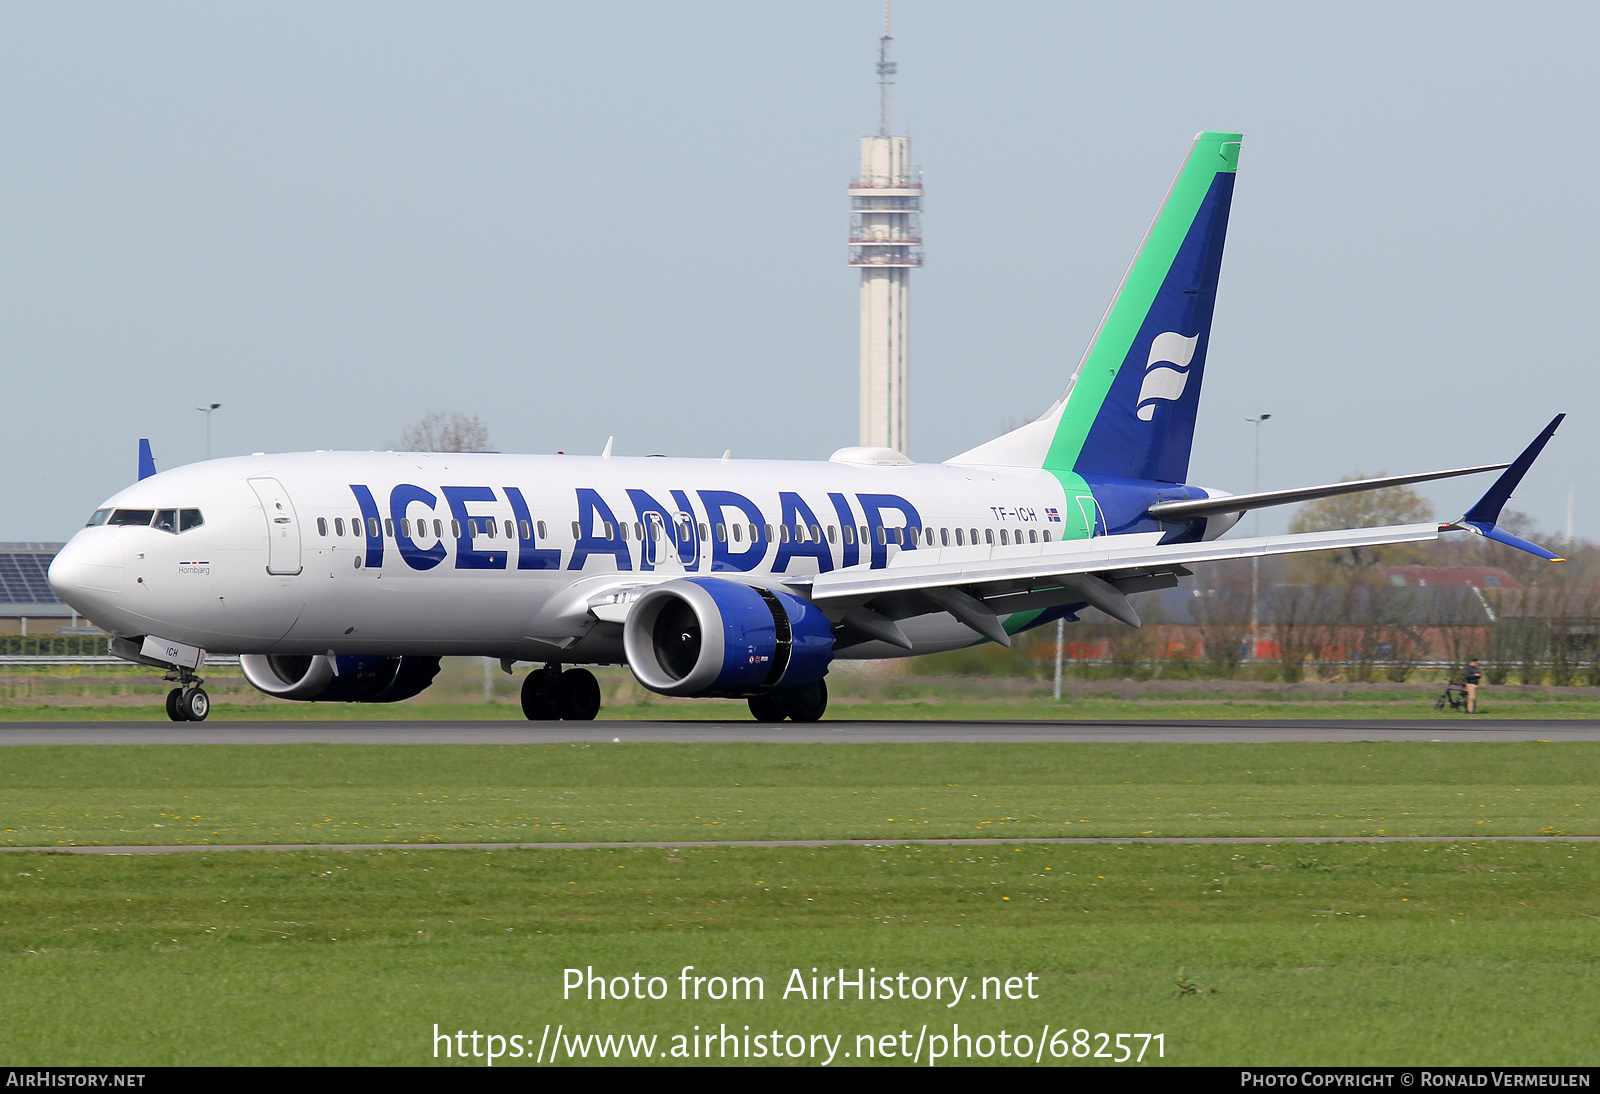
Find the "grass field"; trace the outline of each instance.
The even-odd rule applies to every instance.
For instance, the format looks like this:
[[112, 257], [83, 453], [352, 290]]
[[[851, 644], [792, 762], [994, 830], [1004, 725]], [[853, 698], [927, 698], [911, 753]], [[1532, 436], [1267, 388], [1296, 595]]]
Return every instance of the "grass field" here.
[[0, 753], [0, 838], [6, 845], [651, 840], [1071, 836], [1440, 835], [1587, 834], [1599, 831], [1600, 743], [1455, 744], [1409, 743], [796, 745], [758, 744], [123, 746], [10, 746]]
[[[1159, 1064], [1595, 1064], [1600, 962], [1600, 845], [1475, 842], [1485, 834], [1594, 833], [1600, 745], [1415, 743], [1242, 745], [718, 745], [9, 747], [0, 752], [0, 826], [19, 849], [0, 856], [0, 977], [8, 1007], [0, 1054], [18, 1064], [434, 1063], [433, 1028], [520, 1037], [529, 1056], [543, 1036], [653, 1035], [656, 1064], [697, 1031], [781, 1033], [789, 1050], [832, 1036], [836, 1064], [859, 1062], [860, 1035], [926, 1037], [985, 1036], [1025, 1034], [1051, 1063], [1050, 1038], [1073, 1065], [1110, 1061], [1071, 1057], [1071, 1031], [1161, 1034]], [[1382, 831], [1468, 837], [1414, 845], [870, 846], [870, 839], [912, 836], [1354, 834]], [[925, 1001], [783, 998], [794, 969], [808, 982], [812, 971], [967, 978], [969, 994], [1016, 976], [1022, 998]], [[456, 851], [399, 846], [401, 840], [746, 839], [857, 837], [848, 847]], [[318, 849], [111, 857], [52, 854], [58, 843], [381, 842], [398, 844], [379, 853]], [[592, 967], [599, 975], [662, 977], [661, 1001], [562, 999], [563, 969]], [[762, 977], [764, 999], [680, 1000], [679, 973], [686, 964], [701, 976]]]
[[[1324, 718], [1469, 721], [1464, 713], [1435, 711], [1433, 704], [1443, 685], [1438, 673], [1418, 672], [1418, 679], [1407, 684], [1311, 681], [1295, 684], [1261, 680], [1097, 679], [1067, 678], [1062, 701], [1053, 701], [1048, 677], [913, 674], [917, 666], [888, 662], [840, 665], [829, 675], [830, 719], [875, 720], [1227, 719]], [[466, 720], [521, 718], [518, 696], [522, 678], [473, 658], [448, 658], [436, 684], [417, 698], [396, 704], [301, 703], [276, 700], [252, 689], [233, 666], [219, 666], [206, 678], [215, 720]], [[51, 720], [165, 721], [163, 699], [170, 686], [151, 670], [129, 665], [4, 666], [0, 674], [0, 721]], [[746, 721], [751, 717], [743, 701], [671, 699], [642, 690], [625, 668], [598, 669], [604, 703], [599, 717], [604, 721], [700, 719]], [[1484, 689], [1482, 713], [1497, 718], [1600, 718], [1600, 688], [1521, 685]]]
[[[1594, 1064], [1600, 849], [1588, 846], [1461, 844], [1428, 846], [833, 848], [811, 850], [262, 852], [117, 858], [28, 854], [6, 857], [0, 919], [8, 1018], [0, 1028], [0, 1055], [20, 1064], [432, 1064], [434, 1028], [523, 1036], [529, 1057], [547, 1025], [574, 1034], [655, 1034], [656, 1063], [693, 1029], [838, 1037], [835, 1064], [860, 1062], [858, 1035], [949, 1034], [1041, 1036], [1043, 1030], [1163, 1034], [1147, 1064]], [[808, 981], [812, 968], [969, 979], [1034, 977], [1035, 999], [934, 1002], [783, 998], [794, 968]], [[562, 999], [563, 969], [592, 967], [603, 976], [662, 976], [662, 1001]], [[679, 975], [686, 964], [701, 976], [761, 976], [763, 1000], [681, 1001]]]

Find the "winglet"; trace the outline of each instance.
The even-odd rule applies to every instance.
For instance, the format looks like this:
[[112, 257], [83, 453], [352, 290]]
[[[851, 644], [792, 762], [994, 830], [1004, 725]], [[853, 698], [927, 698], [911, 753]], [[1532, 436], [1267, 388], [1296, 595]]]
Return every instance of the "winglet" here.
[[152, 450], [148, 439], [143, 438], [139, 439], [138, 459], [138, 479], [142, 480], [151, 477], [157, 473]]
[[1470, 530], [1489, 539], [1511, 546], [1551, 561], [1566, 561], [1561, 557], [1540, 546], [1498, 527], [1497, 523], [1506, 502], [1565, 417], [1565, 413], [1557, 415], [1511, 465], [1504, 471], [1477, 503], [1455, 522], [1442, 526], [1443, 529]]

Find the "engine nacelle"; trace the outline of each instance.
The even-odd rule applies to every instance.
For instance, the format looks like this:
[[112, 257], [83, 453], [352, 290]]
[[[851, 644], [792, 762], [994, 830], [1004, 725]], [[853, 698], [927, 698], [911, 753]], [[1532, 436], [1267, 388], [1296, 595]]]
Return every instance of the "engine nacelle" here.
[[749, 697], [772, 691], [794, 691], [822, 680], [832, 659], [834, 638], [829, 621], [813, 604], [791, 595], [722, 578], [697, 577], [668, 581], [647, 591], [633, 604], [624, 624], [624, 646], [630, 667], [642, 685], [661, 694], [691, 697]]
[[240, 661], [245, 678], [259, 690], [279, 698], [307, 701], [394, 702], [413, 697], [430, 686], [440, 667], [439, 657], [337, 655], [242, 655]]

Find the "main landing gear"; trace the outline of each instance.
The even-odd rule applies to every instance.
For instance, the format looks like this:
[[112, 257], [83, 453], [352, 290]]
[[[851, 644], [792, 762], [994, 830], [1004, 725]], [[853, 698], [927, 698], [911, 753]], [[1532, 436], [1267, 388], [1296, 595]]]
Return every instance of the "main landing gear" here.
[[556, 720], [590, 721], [595, 718], [601, 706], [600, 688], [594, 674], [584, 669], [563, 670], [559, 664], [552, 663], [527, 674], [521, 690], [521, 703], [526, 719], [537, 721]]
[[753, 716], [758, 722], [775, 723], [786, 719], [806, 723], [818, 721], [826, 710], [828, 699], [825, 681], [819, 680], [814, 684], [801, 690], [781, 693], [771, 692], [749, 698], [748, 705]]
[[200, 685], [203, 681], [187, 669], [168, 671], [164, 679], [178, 681], [180, 686], [170, 690], [166, 698], [166, 713], [171, 721], [203, 721], [208, 717], [210, 707], [209, 696]]

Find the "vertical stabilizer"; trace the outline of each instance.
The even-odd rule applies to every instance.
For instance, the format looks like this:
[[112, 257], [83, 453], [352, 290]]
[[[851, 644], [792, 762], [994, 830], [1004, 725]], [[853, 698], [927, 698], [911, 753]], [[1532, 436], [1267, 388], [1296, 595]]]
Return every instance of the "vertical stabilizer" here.
[[152, 449], [148, 439], [140, 438], [138, 452], [138, 479], [142, 480], [157, 474]]
[[1241, 139], [1238, 133], [1202, 132], [1197, 138], [1065, 393], [1042, 418], [948, 461], [959, 464], [1046, 468], [1059, 474], [1182, 482], [1186, 479]]

